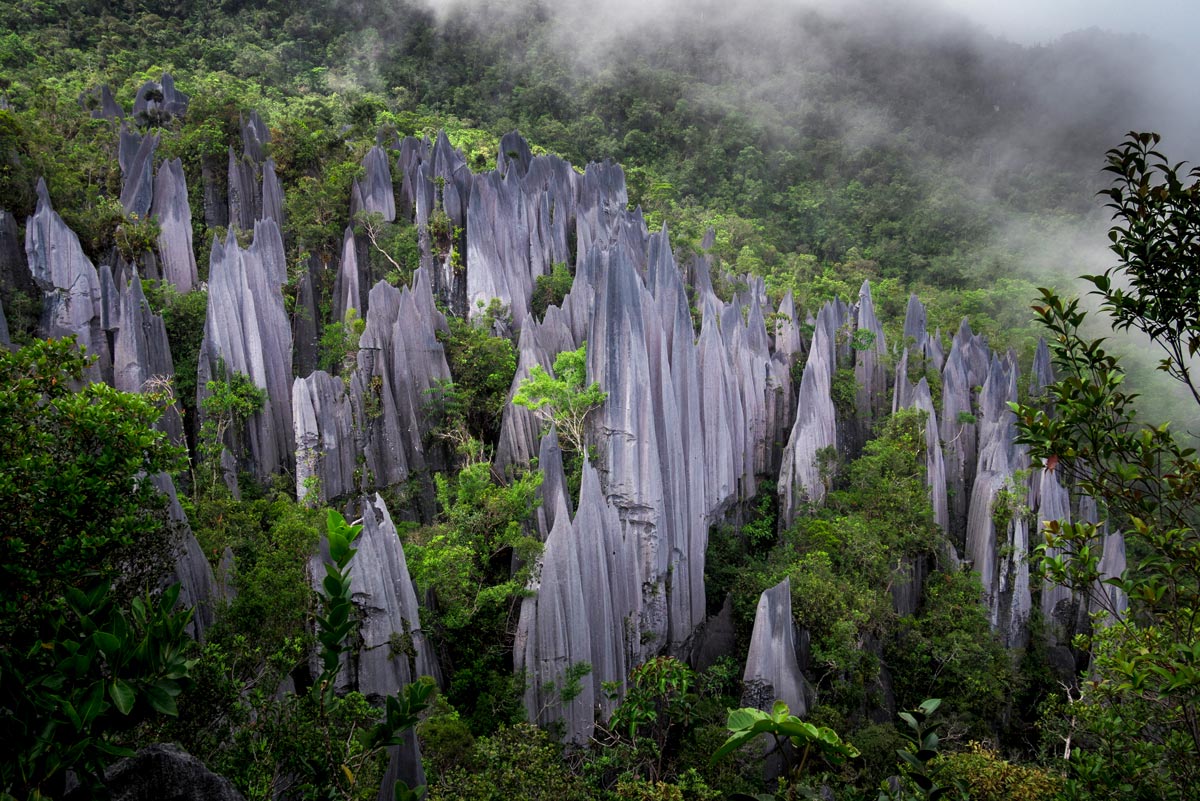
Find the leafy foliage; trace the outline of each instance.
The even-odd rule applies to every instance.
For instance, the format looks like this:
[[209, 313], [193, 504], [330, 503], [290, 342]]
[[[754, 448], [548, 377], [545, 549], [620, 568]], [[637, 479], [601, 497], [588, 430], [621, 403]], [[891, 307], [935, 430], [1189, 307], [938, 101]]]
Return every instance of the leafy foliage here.
[[858, 757], [860, 752], [852, 745], [845, 742], [831, 729], [810, 724], [790, 714], [787, 704], [777, 700], [771, 712], [748, 708], [730, 710], [727, 725], [730, 735], [723, 745], [712, 755], [712, 761], [718, 760], [758, 739], [762, 735], [770, 735], [775, 745], [768, 753], [780, 753], [784, 763], [783, 773], [788, 784], [790, 797], [803, 776], [805, 768], [819, 760], [836, 767]]
[[[1050, 522], [1038, 551], [1045, 576], [1071, 588], [1098, 610], [1101, 630], [1091, 639], [1092, 677], [1081, 689], [1082, 747], [1073, 757], [1077, 781], [1068, 785], [1072, 792], [1145, 792], [1160, 797], [1189, 797], [1200, 787], [1200, 655], [1194, 610], [1200, 607], [1200, 537], [1195, 526], [1200, 465], [1193, 448], [1167, 425], [1139, 427], [1135, 421], [1134, 393], [1127, 391], [1118, 359], [1079, 332], [1085, 317], [1078, 300], [1065, 301], [1046, 288], [1035, 311], [1052, 338], [1051, 351], [1061, 379], [1046, 389], [1050, 409], [1017, 405], [1019, 437], [1038, 462], [1072, 482], [1080, 492], [1104, 501], [1112, 523], [1128, 527], [1133, 566], [1121, 576], [1102, 575], [1103, 532], [1091, 523]], [[1186, 272], [1193, 259], [1198, 197], [1161, 155], [1150, 149], [1159, 139], [1153, 134], [1131, 134], [1126, 144], [1109, 152], [1109, 169], [1118, 175], [1108, 195], [1114, 208], [1113, 249], [1122, 262], [1115, 268], [1090, 279], [1116, 327], [1142, 329], [1165, 350], [1164, 370], [1195, 393], [1187, 362], [1194, 350], [1194, 310], [1187, 279], [1165, 279], [1168, 271]]]
[[584, 454], [587, 416], [607, 399], [608, 393], [601, 390], [598, 382], [586, 383], [587, 359], [586, 343], [577, 350], [561, 352], [555, 359], [552, 375], [539, 365], [533, 365], [530, 370], [530, 376], [522, 381], [512, 399], [512, 403], [531, 409], [547, 426], [554, 424], [565, 448], [576, 454]]
[[116, 735], [150, 711], [175, 714], [175, 697], [186, 683], [191, 663], [184, 655], [189, 612], [174, 612], [178, 586], [152, 598], [142, 591], [155, 587], [169, 568], [171, 542], [163, 498], [146, 476], [177, 467], [179, 454], [153, 426], [161, 411], [151, 397], [121, 393], [100, 383], [78, 388], [88, 363], [71, 340], [40, 341], [15, 352], [0, 351], [0, 499], [7, 515], [0, 553], [0, 576], [5, 587], [0, 616], [0, 737], [9, 747], [0, 766], [0, 789], [19, 796], [61, 793], [67, 769], [92, 782], [114, 758], [126, 753]]

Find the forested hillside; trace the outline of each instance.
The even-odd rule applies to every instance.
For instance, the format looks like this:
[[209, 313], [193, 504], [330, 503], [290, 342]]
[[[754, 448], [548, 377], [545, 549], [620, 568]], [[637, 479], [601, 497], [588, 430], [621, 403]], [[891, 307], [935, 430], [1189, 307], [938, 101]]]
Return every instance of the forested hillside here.
[[[1198, 789], [1195, 496], [1192, 280], [1197, 223], [1196, 178], [1126, 130], [1181, 123], [1143, 79], [1161, 56], [1147, 39], [1087, 30], [1032, 49], [990, 37], [964, 20], [917, 5], [842, 11], [778, 2], [755, 14], [704, 2], [679, 12], [488, 3], [361, 2], [0, 3], [0, 279], [0, 500], [5, 517], [0, 667], [4, 798], [120, 797], [170, 764], [202, 798], [714, 798], [733, 797], [940, 798], [1191, 798]], [[1117, 362], [1089, 337], [1107, 328], [1067, 301], [1086, 272], [1113, 327], [1164, 347], [1166, 379], [1151, 384], [1159, 356]], [[1126, 392], [1123, 366], [1150, 397]]]

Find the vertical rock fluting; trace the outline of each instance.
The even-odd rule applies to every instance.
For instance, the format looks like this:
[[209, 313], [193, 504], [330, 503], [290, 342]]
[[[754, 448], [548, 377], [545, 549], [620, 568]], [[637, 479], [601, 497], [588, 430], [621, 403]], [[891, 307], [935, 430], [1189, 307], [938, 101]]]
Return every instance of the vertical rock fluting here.
[[322, 504], [354, 492], [355, 455], [351, 406], [344, 381], [318, 370], [304, 378], [295, 378], [292, 390], [292, 409], [296, 449], [296, 490], [298, 499], [310, 504], [314, 499]]
[[188, 633], [195, 639], [202, 642], [206, 631], [216, 621], [216, 605], [220, 597], [213, 571], [191, 529], [186, 516], [178, 499], [175, 486], [170, 476], [162, 472], [152, 477], [152, 483], [168, 498], [168, 514], [173, 526], [174, 546], [174, 559], [172, 575], [168, 582], [180, 582], [179, 606], [195, 610], [188, 626]]
[[[378, 494], [361, 499], [362, 531], [354, 544], [358, 551], [350, 563], [351, 600], [360, 614], [359, 643], [352, 655], [344, 655], [336, 683], [338, 690], [358, 690], [374, 705], [381, 705], [386, 697], [394, 695], [420, 676], [429, 676], [440, 682], [440, 670], [434, 653], [421, 626], [416, 595], [398, 535], [386, 504]], [[403, 778], [411, 785], [425, 783], [418, 744], [410, 731], [402, 744], [391, 750], [389, 770], [380, 795], [389, 799], [396, 779]], [[324, 562], [328, 561], [327, 544], [323, 542], [321, 552], [312, 560], [311, 571], [314, 587], [319, 588], [325, 573]], [[314, 653], [312, 670], [319, 673], [319, 658]]]
[[[118, 390], [137, 393], [159, 391], [175, 373], [165, 326], [162, 317], [152, 313], [143, 293], [140, 278], [134, 273], [131, 279], [125, 283], [120, 293], [120, 313], [113, 349], [113, 386]], [[171, 402], [156, 425], [169, 435], [172, 442], [178, 445], [184, 444], [183, 422], [178, 404]]]
[[[145, 219], [149, 214], [153, 199], [154, 179], [153, 175], [155, 150], [159, 142], [159, 136], [155, 133], [148, 133], [139, 139], [136, 151], [121, 161], [123, 180], [120, 201], [127, 213]], [[121, 153], [125, 153], [127, 145], [135, 140], [136, 134], [128, 136], [124, 129], [121, 136]]]
[[202, 410], [209, 379], [227, 380], [233, 372], [243, 373], [268, 394], [265, 407], [248, 421], [244, 433], [245, 451], [239, 455], [245, 467], [263, 482], [276, 470], [291, 470], [294, 454], [291, 390], [293, 381], [291, 329], [280, 290], [287, 277], [280, 231], [272, 219], [254, 224], [254, 241], [248, 249], [241, 249], [231, 229], [224, 244], [214, 239], [211, 255], [206, 322], [199, 357], [197, 408]]
[[1028, 485], [1017, 477], [1030, 466], [1025, 450], [1013, 443], [1013, 415], [1006, 402], [1017, 400], [1017, 369], [1005, 359], [994, 356], [980, 396], [979, 451], [975, 481], [972, 487], [966, 534], [966, 552], [981, 579], [992, 625], [1008, 646], [1021, 646], [1026, 642], [1031, 600], [1027, 557], [1029, 549], [1028, 514]]
[[368, 214], [380, 214], [385, 222], [393, 222], [396, 217], [395, 197], [388, 157], [383, 148], [376, 145], [369, 150], [363, 161], [364, 177], [361, 183], [357, 183], [362, 200], [362, 211]]
[[436, 333], [447, 330], [445, 318], [434, 306], [429, 280], [422, 268], [414, 276], [412, 287], [398, 290], [384, 282], [378, 283], [371, 291], [364, 333], [360, 339], [357, 366], [350, 383], [351, 402], [365, 464], [360, 486], [363, 490], [390, 486], [407, 480], [410, 475], [441, 465], [429, 463], [425, 448], [431, 429], [424, 410], [431, 391], [438, 383], [451, 378], [444, 351]]
[[151, 213], [157, 220], [160, 227], [158, 245], [163, 279], [169, 282], [181, 293], [191, 292], [198, 285], [197, 268], [193, 247], [191, 213], [186, 182], [181, 160], [177, 158], [173, 160], [164, 160], [160, 166], [155, 180]]
[[807, 712], [806, 683], [797, 661], [795, 631], [792, 615], [790, 579], [785, 578], [782, 582], [763, 592], [759, 599], [743, 676], [743, 704], [769, 711], [775, 700], [784, 700], [793, 715], [802, 716]]
[[87, 353], [98, 357], [98, 361], [85, 372], [89, 380], [107, 380], [111, 378], [111, 356], [107, 340], [101, 328], [101, 293], [99, 277], [95, 267], [84, 253], [77, 236], [53, 209], [44, 180], [39, 179], [37, 190], [38, 200], [34, 216], [26, 222], [25, 247], [28, 266], [35, 282], [43, 294], [43, 311], [41, 328], [45, 335], [52, 338], [74, 336], [78, 345]]
[[[584, 460], [579, 508], [572, 521], [562, 496], [556, 496], [552, 528], [530, 587], [535, 593], [523, 601], [514, 648], [515, 670], [526, 671], [529, 678], [524, 702], [531, 719], [544, 725], [561, 720], [566, 741], [584, 744], [590, 739], [597, 706], [605, 719], [611, 714], [614, 703], [599, 690], [605, 682], [613, 682], [623, 690], [629, 670], [637, 663], [641, 646], [638, 626], [641, 598], [637, 543], [632, 534], [624, 530], [616, 510], [604, 496], [596, 470]], [[591, 665], [591, 673], [581, 679], [581, 693], [565, 705], [558, 692], [563, 686], [569, 667], [582, 663]]]
[[855, 406], [856, 410], [853, 451], [859, 450], [871, 436], [875, 422], [885, 416], [887, 411], [887, 371], [885, 365], [887, 354], [886, 343], [882, 326], [876, 315], [869, 282], [865, 280], [860, 289], [856, 310], [856, 330], [869, 332], [871, 343], [864, 348], [854, 350], [854, 372], [856, 385]]
[[782, 526], [790, 526], [805, 503], [820, 503], [825, 495], [826, 483], [824, 459], [828, 449], [837, 447], [836, 417], [831, 395], [832, 375], [836, 367], [835, 338], [840, 322], [835, 304], [826, 304], [818, 314], [812, 342], [798, 394], [795, 421], [784, 454], [778, 485]]

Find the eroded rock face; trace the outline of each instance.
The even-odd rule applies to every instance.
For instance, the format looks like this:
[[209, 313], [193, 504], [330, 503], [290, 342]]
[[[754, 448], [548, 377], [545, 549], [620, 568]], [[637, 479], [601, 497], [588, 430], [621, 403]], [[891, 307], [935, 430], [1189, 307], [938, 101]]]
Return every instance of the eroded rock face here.
[[822, 455], [829, 448], [837, 448], [836, 415], [831, 397], [832, 375], [836, 368], [835, 337], [840, 324], [836, 307], [827, 303], [819, 313], [798, 396], [795, 421], [784, 453], [778, 488], [780, 496], [780, 513], [785, 526], [790, 526], [804, 503], [820, 504], [824, 498], [826, 485], [822, 472]]
[[158, 243], [163, 278], [173, 284], [180, 293], [190, 292], [198, 286], [197, 267], [193, 247], [191, 215], [186, 182], [181, 160], [177, 158], [161, 163], [154, 184], [154, 197], [150, 212], [158, 221], [160, 228]]
[[79, 346], [89, 354], [98, 356], [98, 361], [85, 372], [89, 380], [103, 380], [111, 377], [111, 355], [100, 325], [100, 284], [96, 269], [84, 253], [77, 236], [53, 209], [44, 180], [39, 180], [37, 188], [38, 200], [35, 213], [26, 223], [25, 248], [29, 269], [44, 298], [41, 328], [49, 338], [75, 336]]
[[981, 393], [979, 405], [979, 453], [974, 484], [972, 488], [966, 534], [966, 552], [980, 576], [992, 624], [1008, 646], [1022, 646], [1026, 640], [1031, 601], [1028, 564], [1029, 534], [1025, 506], [1029, 487], [1015, 476], [1029, 467], [1026, 450], [1013, 444], [1013, 415], [1006, 403], [1017, 399], [1017, 369], [1005, 359], [994, 357]]
[[872, 340], [868, 346], [854, 351], [854, 371], [856, 383], [855, 405], [856, 409], [854, 450], [859, 450], [871, 436], [874, 424], [887, 413], [887, 372], [884, 365], [887, 357], [887, 348], [882, 326], [876, 315], [869, 282], [865, 281], [860, 289], [856, 310], [856, 331], [870, 332], [868, 338], [866, 334], [858, 335]]
[[769, 711], [775, 700], [784, 700], [793, 715], [802, 717], [807, 713], [806, 683], [797, 661], [795, 630], [792, 616], [790, 579], [785, 578], [782, 582], [763, 592], [759, 600], [743, 677], [744, 689], [743, 704]]
[[366, 175], [359, 186], [362, 200], [361, 210], [369, 214], [380, 214], [385, 222], [393, 222], [396, 217], [395, 199], [388, 157], [383, 148], [375, 145], [365, 156], [362, 165]]
[[135, 756], [119, 761], [105, 772], [105, 783], [112, 801], [147, 801], [151, 799], [170, 799], [174, 801], [243, 801], [243, 797], [229, 780], [208, 770], [200, 760], [172, 744], [156, 744], [143, 749]]
[[[514, 669], [527, 671], [530, 679], [525, 700], [526, 708], [540, 725], [562, 720], [567, 742], [585, 743], [590, 738], [597, 704], [606, 719], [615, 705], [599, 689], [604, 682], [614, 682], [624, 690], [629, 670], [640, 661], [637, 657], [640, 648], [638, 624], [642, 594], [638, 582], [638, 554], [636, 541], [623, 530], [617, 511], [604, 496], [596, 470], [585, 461], [578, 510], [573, 521], [561, 496], [556, 497], [552, 529], [530, 588], [537, 593], [523, 601], [514, 650]], [[592, 672], [581, 680], [582, 693], [565, 705], [555, 688], [561, 688], [569, 666], [586, 662], [592, 666]]]
[[435, 308], [429, 282], [423, 270], [417, 270], [411, 289], [398, 290], [384, 282], [378, 283], [371, 291], [364, 332], [360, 340], [357, 367], [350, 384], [351, 400], [365, 462], [361, 486], [365, 490], [403, 482], [413, 473], [441, 466], [430, 462], [426, 449], [431, 427], [424, 410], [434, 386], [451, 378], [443, 348], [436, 332], [448, 330], [444, 316]]
[[[130, 156], [122, 159], [123, 186], [120, 201], [129, 214], [144, 218], [148, 216], [153, 199], [154, 179], [153, 174], [155, 150], [160, 140], [157, 133], [148, 133], [138, 141], [137, 150]], [[123, 129], [121, 141], [121, 153], [125, 154], [127, 141], [132, 143], [132, 139], [128, 140]]]
[[[113, 346], [113, 386], [118, 390], [137, 393], [161, 391], [166, 381], [175, 375], [165, 324], [160, 316], [152, 313], [143, 293], [140, 280], [135, 272], [120, 292], [120, 315]], [[168, 434], [172, 442], [178, 445], [184, 444], [183, 422], [178, 404], [173, 402], [164, 412], [156, 425]]]
[[161, 472], [152, 478], [153, 483], [168, 499], [168, 512], [174, 526], [175, 548], [173, 574], [167, 583], [180, 582], [179, 607], [194, 609], [188, 628], [188, 634], [198, 641], [203, 642], [207, 630], [215, 621], [216, 605], [221, 596], [213, 571], [192, 531], [178, 498], [174, 484], [169, 475]]
[[296, 377], [292, 390], [292, 413], [295, 432], [296, 454], [296, 485], [297, 499], [309, 503], [313, 502], [312, 494], [320, 505], [354, 492], [355, 453], [351, 406], [344, 381], [318, 370], [304, 378]]
[[214, 240], [210, 266], [206, 323], [199, 356], [197, 409], [202, 410], [209, 379], [228, 380], [233, 371], [243, 373], [267, 393], [266, 406], [249, 420], [240, 436], [246, 447], [238, 448], [235, 433], [226, 444], [237, 452], [244, 465], [262, 482], [276, 471], [292, 467], [294, 455], [291, 391], [293, 381], [291, 326], [284, 309], [281, 288], [286, 279], [286, 265], [278, 227], [272, 219], [254, 224], [254, 238], [251, 247], [242, 250], [231, 230], [224, 244]]

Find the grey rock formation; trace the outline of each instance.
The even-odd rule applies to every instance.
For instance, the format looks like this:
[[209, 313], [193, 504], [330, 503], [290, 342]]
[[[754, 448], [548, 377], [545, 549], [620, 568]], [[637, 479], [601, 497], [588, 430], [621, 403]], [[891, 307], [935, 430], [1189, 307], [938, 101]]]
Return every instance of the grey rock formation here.
[[974, 388], [983, 384], [988, 368], [987, 346], [981, 337], [975, 337], [965, 318], [952, 341], [951, 349], [942, 372], [942, 414], [939, 428], [944, 444], [944, 459], [946, 466], [949, 520], [948, 532], [953, 542], [961, 548], [964, 544], [969, 502], [977, 465], [978, 420]]
[[229, 226], [247, 230], [253, 229], [255, 220], [259, 217], [262, 204], [259, 163], [248, 155], [237, 158], [231, 145], [228, 150], [228, 180], [227, 187]]
[[948, 530], [949, 524], [946, 477], [943, 453], [936, 414], [927, 380], [922, 376], [915, 389], [912, 407], [922, 411], [926, 414], [925, 429], [926, 482], [930, 492], [930, 497], [935, 522], [944, 531]]
[[506, 175], [511, 171], [515, 171], [518, 176], [524, 176], [528, 171], [530, 163], [533, 159], [532, 153], [527, 143], [516, 130], [506, 134], [501, 138], [498, 149], [497, 162], [497, 170], [502, 174]]
[[775, 700], [782, 700], [787, 704], [792, 714], [802, 717], [807, 713], [806, 683], [797, 661], [795, 628], [792, 616], [790, 579], [785, 578], [782, 582], [763, 592], [758, 603], [743, 677], [744, 691], [742, 703], [769, 711]]
[[300, 276], [293, 318], [294, 366], [296, 376], [306, 377], [318, 367], [320, 330], [323, 322], [320, 318], [317, 294], [317, 284], [320, 272], [323, 268], [318, 258], [314, 256], [309, 258], [308, 269]]
[[545, 541], [553, 529], [556, 519], [556, 513], [561, 509], [565, 509], [568, 515], [573, 515], [573, 500], [569, 493], [564, 472], [562, 452], [556, 430], [552, 425], [550, 429], [541, 439], [538, 455], [538, 469], [543, 473], [543, 480], [537, 493], [541, 503], [536, 512], [536, 522], [540, 538]]
[[831, 396], [832, 375], [836, 368], [835, 333], [840, 326], [835, 306], [827, 303], [819, 313], [798, 396], [795, 422], [784, 453], [778, 486], [780, 497], [780, 514], [783, 525], [790, 526], [804, 503], [821, 503], [825, 495], [826, 484], [822, 474], [821, 455], [828, 448], [837, 448], [836, 418]]
[[1049, 348], [1044, 337], [1040, 337], [1033, 361], [1030, 382], [1030, 395], [1035, 398], [1042, 396], [1046, 387], [1054, 383], [1056, 378]]
[[365, 489], [390, 486], [408, 479], [409, 475], [439, 465], [430, 462], [425, 448], [431, 429], [424, 410], [435, 384], [451, 378], [443, 347], [436, 333], [448, 329], [444, 316], [435, 308], [428, 278], [422, 269], [414, 275], [412, 287], [398, 290], [384, 282], [377, 283], [370, 293], [369, 308], [357, 358], [357, 368], [351, 380], [351, 401], [365, 461], [361, 487]]
[[161, 124], [171, 119], [185, 116], [190, 99], [188, 95], [176, 89], [173, 78], [170, 74], [164, 72], [159, 81], [148, 81], [140, 87], [135, 97], [133, 108], [133, 116], [139, 125]]
[[992, 625], [1007, 646], [1022, 646], [1027, 638], [1027, 626], [1031, 605], [1028, 562], [1029, 536], [1025, 505], [1029, 487], [1015, 475], [1028, 468], [1028, 458], [1024, 449], [1013, 444], [1013, 415], [1007, 406], [1007, 401], [1016, 400], [1017, 372], [1015, 366], [995, 356], [980, 396], [979, 449], [976, 476], [971, 492], [966, 534], [966, 552], [981, 579]]
[[116, 101], [108, 84], [102, 85], [81, 93], [78, 99], [80, 105], [84, 110], [89, 111], [93, 119], [119, 120], [124, 118], [124, 111]]
[[362, 198], [362, 210], [369, 214], [380, 213], [386, 222], [394, 222], [396, 215], [395, 198], [388, 158], [383, 148], [376, 146], [369, 150], [362, 163], [365, 175], [360, 187]]
[[359, 263], [356, 240], [352, 227], [347, 227], [344, 232], [341, 253], [333, 296], [333, 312], [338, 323], [344, 321], [351, 308], [361, 320], [364, 316], [367, 296], [366, 292], [365, 277]]
[[27, 264], [20, 233], [14, 216], [6, 210], [0, 208], [0, 295], [11, 301], [13, 292], [36, 293], [36, 286]]
[[[510, 401], [523, 381], [530, 377], [532, 367], [537, 365], [553, 376], [553, 363], [560, 352], [575, 349], [575, 340], [560, 311], [554, 307], [547, 313], [542, 323], [537, 326], [529, 316], [520, 330], [517, 353], [518, 363], [509, 394]], [[544, 425], [532, 411], [509, 402], [504, 409], [496, 461], [501, 470], [513, 465], [528, 465], [537, 452]]]
[[105, 784], [111, 801], [157, 801], [163, 799], [174, 801], [243, 801], [243, 797], [229, 780], [212, 772], [198, 759], [174, 745], [156, 744], [140, 750], [137, 755], [117, 762], [105, 772]]
[[[202, 409], [208, 381], [214, 378], [226, 380], [231, 372], [243, 373], [268, 394], [266, 406], [248, 422], [243, 433], [247, 448], [239, 456], [248, 469], [262, 481], [278, 470], [291, 468], [294, 444], [290, 393], [292, 385], [292, 346], [291, 327], [285, 311], [280, 288], [286, 279], [286, 265], [278, 227], [272, 219], [254, 224], [254, 241], [248, 249], [241, 249], [231, 229], [225, 243], [214, 241], [210, 265], [207, 314], [199, 361], [197, 409]], [[225, 375], [220, 375], [219, 366], [224, 365]]]
[[268, 158], [265, 162], [262, 169], [261, 208], [258, 219], [273, 219], [282, 231], [286, 226], [284, 198], [284, 193], [275, 171], [275, 164], [273, 158]]
[[856, 312], [856, 330], [870, 332], [874, 340], [866, 349], [854, 351], [854, 371], [857, 388], [855, 400], [856, 412], [854, 432], [854, 450], [860, 449], [870, 437], [875, 422], [885, 414], [887, 409], [887, 372], [885, 366], [887, 351], [883, 328], [876, 315], [869, 282], [865, 280], [860, 289]]
[[[143, 293], [140, 279], [135, 273], [120, 291], [120, 315], [113, 346], [113, 386], [118, 390], [137, 393], [158, 391], [175, 373], [165, 326], [161, 316], [152, 313]], [[173, 402], [164, 412], [156, 425], [168, 434], [172, 442], [178, 445], [184, 444], [183, 422], [178, 404]]]
[[576, 237], [578, 254], [588, 253], [594, 245], [607, 246], [619, 237], [623, 229], [623, 218], [629, 205], [623, 170], [619, 165], [609, 160], [602, 163], [589, 163], [577, 183]]
[[2, 297], [0, 299], [0, 347], [11, 348], [12, 343], [8, 327], [7, 320], [4, 314]]
[[297, 499], [310, 504], [314, 502], [310, 495], [315, 493], [315, 502], [321, 505], [354, 492], [355, 453], [351, 407], [344, 382], [322, 371], [317, 371], [304, 378], [296, 377], [292, 390], [292, 414], [295, 431], [296, 455], [296, 485]]
[[[362, 618], [358, 633], [361, 642], [352, 660], [345, 655], [337, 680], [338, 690], [358, 690], [376, 705], [421, 676], [429, 676], [439, 681], [441, 675], [434, 652], [421, 626], [416, 592], [407, 568], [404, 552], [386, 503], [378, 494], [362, 498], [360, 507], [363, 529], [354, 544], [358, 552], [350, 563], [351, 599]], [[325, 573], [316, 556], [312, 571], [314, 587], [318, 587]]]
[[88, 353], [100, 358], [86, 373], [91, 380], [103, 380], [111, 376], [111, 360], [107, 340], [100, 327], [100, 285], [97, 271], [84, 253], [76, 235], [53, 209], [44, 180], [39, 180], [37, 188], [38, 201], [35, 213], [26, 223], [25, 248], [30, 271], [44, 298], [42, 329], [46, 336], [53, 338], [75, 336], [78, 345]]
[[[543, 725], [562, 720], [567, 742], [586, 743], [591, 736], [596, 705], [607, 719], [614, 705], [598, 690], [604, 682], [615, 682], [623, 691], [629, 670], [637, 664], [640, 641], [637, 625], [642, 594], [638, 581], [638, 553], [636, 540], [623, 530], [617, 511], [604, 497], [597, 472], [586, 462], [583, 468], [579, 509], [573, 522], [560, 498], [553, 515], [554, 523], [531, 587], [536, 594], [523, 601], [514, 650], [515, 669], [527, 671], [531, 681], [524, 701], [531, 718]], [[554, 688], [561, 688], [568, 667], [585, 662], [592, 666], [592, 672], [581, 680], [582, 693], [566, 705]]]
[[191, 215], [186, 182], [181, 160], [177, 159], [162, 162], [155, 180], [151, 213], [158, 221], [160, 228], [158, 243], [163, 278], [175, 286], [180, 293], [191, 292], [198, 285], [197, 268], [193, 247]]
[[[1069, 588], [1043, 580], [1041, 587], [1040, 608], [1050, 633], [1058, 642], [1067, 644], [1074, 633], [1079, 622], [1080, 606]], [[1061, 521], [1068, 525], [1072, 518], [1069, 492], [1058, 480], [1054, 472], [1042, 468], [1034, 478], [1039, 487], [1035, 536], [1040, 537], [1046, 523], [1052, 521]], [[1057, 549], [1047, 549], [1046, 555], [1050, 557], [1061, 555]]]
[[239, 119], [240, 129], [244, 155], [250, 160], [257, 164], [262, 164], [265, 158], [267, 146], [271, 139], [269, 129], [256, 110], [247, 117]]
[[[122, 172], [123, 180], [120, 201], [128, 213], [143, 218], [148, 216], [153, 201], [154, 175], [154, 154], [159, 141], [158, 133], [147, 133], [140, 141], [136, 150], [131, 157], [122, 160]], [[121, 149], [124, 154], [126, 139], [123, 132]]]
[[180, 586], [179, 606], [194, 610], [188, 629], [188, 634], [198, 641], [203, 642], [205, 633], [216, 620], [216, 604], [221, 597], [213, 571], [192, 531], [178, 498], [173, 481], [166, 473], [160, 473], [152, 477], [153, 484], [168, 498], [168, 512], [174, 527], [175, 547], [173, 573], [168, 583], [178, 582]]

